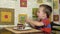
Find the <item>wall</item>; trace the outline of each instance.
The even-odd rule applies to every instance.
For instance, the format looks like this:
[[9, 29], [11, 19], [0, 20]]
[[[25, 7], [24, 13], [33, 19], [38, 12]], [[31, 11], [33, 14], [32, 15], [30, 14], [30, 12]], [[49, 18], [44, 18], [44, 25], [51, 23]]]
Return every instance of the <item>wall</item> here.
[[[20, 0], [2, 0], [4, 1], [0, 0], [0, 8], [11, 8], [15, 9], [15, 21], [14, 19], [15, 27], [17, 25], [18, 21], [18, 16], [20, 13], [24, 13], [28, 14], [29, 17], [32, 18], [32, 8], [38, 8], [39, 5], [41, 5], [36, 3], [37, 0], [27, 0], [28, 2], [27, 3], [27, 7], [20, 7]], [[49, 5], [52, 6], [52, 3], [46, 2], [46, 0], [44, 0], [44, 3]], [[4, 27], [3, 26], [7, 27], [6, 25], [2, 25], [4, 26], [0, 25], [0, 27]], [[52, 18], [54, 17], [51, 17], [51, 20], [54, 20]], [[10, 26], [11, 25], [8, 26], [9, 28]], [[52, 14], [53, 14], [53, 13], [52, 12]]]
[[[14, 8], [16, 9], [15, 12], [15, 23], [18, 23], [18, 14], [23, 13], [29, 14], [28, 15], [31, 19], [32, 15], [32, 8], [38, 8], [40, 4], [37, 4], [36, 1], [38, 0], [28, 0], [27, 4], [28, 2], [27, 7], [28, 8], [24, 7], [26, 8], [20, 7], [20, 0], [17, 0], [16, 2], [16, 6], [18, 6]], [[44, 1], [44, 3], [52, 6], [52, 4]]]
[[[10, 8], [15, 9], [15, 1], [13, 0], [0, 0], [0, 8]], [[0, 25], [0, 27], [6, 27], [8, 26], [6, 25]], [[14, 26], [12, 25], [10, 26], [9, 24], [8, 28], [9, 27]]]

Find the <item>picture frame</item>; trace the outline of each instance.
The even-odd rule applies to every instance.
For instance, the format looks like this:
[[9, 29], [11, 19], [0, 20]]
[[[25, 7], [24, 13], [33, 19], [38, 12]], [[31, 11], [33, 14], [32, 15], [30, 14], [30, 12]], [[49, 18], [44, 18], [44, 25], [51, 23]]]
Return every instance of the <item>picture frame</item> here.
[[[60, 6], [60, 0], [59, 1], [59, 6]], [[60, 11], [60, 7], [59, 7], [59, 11]]]
[[37, 0], [38, 5], [39, 4], [43, 3], [43, 0]]
[[25, 20], [27, 19], [27, 14], [19, 14], [18, 17], [18, 22], [22, 24], [25, 24]]
[[32, 14], [33, 16], [37, 16], [37, 14], [38, 8], [32, 8]]
[[47, 0], [47, 2], [52, 2], [52, 0]]
[[14, 9], [10, 8], [0, 8], [0, 25], [14, 25]]
[[53, 0], [53, 9], [56, 9], [54, 10], [58, 9], [58, 0]]
[[27, 0], [20, 0], [20, 7], [27, 7]]
[[36, 20], [37, 18], [37, 14], [38, 8], [32, 8], [32, 16], [33, 20]]
[[53, 15], [53, 21], [58, 22], [59, 22], [59, 15]]

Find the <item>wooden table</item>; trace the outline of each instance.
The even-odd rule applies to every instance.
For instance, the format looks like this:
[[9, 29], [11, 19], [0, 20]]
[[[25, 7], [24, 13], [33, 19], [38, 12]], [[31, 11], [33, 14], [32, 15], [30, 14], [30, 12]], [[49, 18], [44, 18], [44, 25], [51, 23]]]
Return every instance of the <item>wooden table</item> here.
[[7, 30], [15, 34], [26, 34], [31, 33], [29, 34], [33, 33], [36, 34], [34, 33], [39, 33], [39, 34], [43, 31], [34, 29], [22, 31], [21, 29], [21, 31], [15, 30], [12, 28], [4, 28]]

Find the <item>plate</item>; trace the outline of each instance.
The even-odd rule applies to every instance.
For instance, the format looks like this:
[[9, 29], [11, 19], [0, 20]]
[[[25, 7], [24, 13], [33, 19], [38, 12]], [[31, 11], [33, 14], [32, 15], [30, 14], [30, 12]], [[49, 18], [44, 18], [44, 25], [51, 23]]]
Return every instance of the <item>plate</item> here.
[[32, 30], [27, 28], [26, 29], [22, 29], [12, 28], [15, 30], [23, 30], [21, 31], [28, 30]]

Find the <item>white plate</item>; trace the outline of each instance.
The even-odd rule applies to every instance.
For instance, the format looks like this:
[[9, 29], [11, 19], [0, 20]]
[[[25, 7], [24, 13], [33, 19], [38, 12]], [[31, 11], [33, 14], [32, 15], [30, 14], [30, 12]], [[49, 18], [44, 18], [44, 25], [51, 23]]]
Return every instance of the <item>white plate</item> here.
[[22, 29], [12, 28], [15, 30], [32, 30], [27, 28], [26, 29]]

